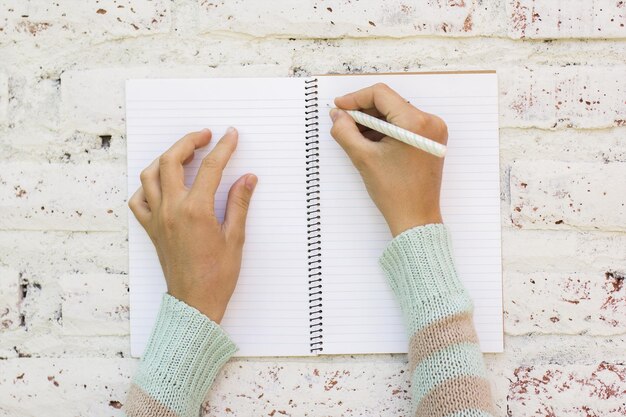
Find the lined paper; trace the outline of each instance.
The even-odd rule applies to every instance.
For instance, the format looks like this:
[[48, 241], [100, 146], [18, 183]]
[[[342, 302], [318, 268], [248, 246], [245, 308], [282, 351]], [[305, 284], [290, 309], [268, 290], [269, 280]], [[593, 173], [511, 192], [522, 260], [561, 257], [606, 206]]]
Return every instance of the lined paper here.
[[[238, 147], [223, 175], [222, 183], [216, 195], [217, 215], [222, 220], [229, 186], [242, 175], [251, 171], [260, 178], [251, 203], [248, 217], [242, 267], [237, 287], [221, 324], [239, 347], [238, 356], [309, 355], [309, 329], [305, 168], [304, 79], [238, 79], [158, 80], [129, 80], [126, 86], [129, 197], [139, 186], [139, 173], [152, 161], [188, 132], [208, 127], [213, 131], [213, 140], [207, 148], [196, 152], [196, 157], [185, 169], [186, 185], [192, 184], [201, 159], [232, 124], [240, 133]], [[129, 245], [131, 354], [136, 357], [142, 355], [157, 314], [162, 295], [167, 289], [153, 245], [133, 215], [129, 212]]]
[[503, 349], [502, 292], [501, 270], [497, 78], [495, 73], [476, 74], [419, 74], [319, 77], [320, 131], [320, 156], [324, 331], [324, 354], [358, 353], [390, 353], [407, 351], [408, 339], [398, 305], [378, 264], [378, 260], [391, 236], [382, 216], [369, 197], [360, 176], [343, 151], [329, 133], [331, 123], [328, 113], [336, 97], [382, 81], [386, 83], [417, 107], [427, 112], [436, 114], [446, 121], [449, 132], [448, 151], [445, 163], [441, 202], [444, 220], [451, 230], [457, 269], [475, 304], [474, 319], [482, 351], [500, 353]]

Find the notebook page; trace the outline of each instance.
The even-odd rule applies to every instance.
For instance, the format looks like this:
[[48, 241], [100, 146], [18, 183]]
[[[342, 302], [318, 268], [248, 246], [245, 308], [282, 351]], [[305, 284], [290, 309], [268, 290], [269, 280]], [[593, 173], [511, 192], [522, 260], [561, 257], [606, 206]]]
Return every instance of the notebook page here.
[[[222, 219], [229, 187], [242, 175], [251, 171], [260, 178], [249, 209], [241, 273], [235, 292], [228, 306], [222, 325], [240, 349], [238, 356], [289, 355], [309, 355], [309, 342], [306, 202], [305, 197], [304, 79], [239, 79], [153, 80], [131, 80], [126, 84], [129, 196], [138, 188], [140, 171], [186, 133], [208, 127], [213, 131], [213, 140], [207, 149], [196, 152], [196, 157], [185, 169], [186, 184], [191, 185], [200, 162], [229, 126], [236, 126], [240, 134], [238, 146], [225, 171], [216, 198], [217, 215]], [[166, 288], [157, 256], [151, 242], [133, 215], [129, 213], [131, 354], [136, 357], [142, 354], [157, 314], [161, 298]]]
[[500, 352], [503, 348], [502, 297], [501, 271], [497, 80], [495, 73], [481, 74], [425, 74], [319, 77], [320, 129], [320, 167], [321, 189], [323, 289], [324, 297], [324, 354], [407, 352], [408, 340], [398, 305], [378, 264], [378, 259], [391, 237], [383, 218], [369, 197], [358, 173], [342, 150], [329, 133], [331, 123], [328, 113], [334, 97], [380, 82], [385, 82], [413, 104], [425, 111], [439, 115], [446, 121], [449, 129], [449, 147], [445, 164], [441, 202], [444, 220], [452, 232], [455, 257], [459, 273], [475, 304], [475, 322], [482, 350], [488, 352]]

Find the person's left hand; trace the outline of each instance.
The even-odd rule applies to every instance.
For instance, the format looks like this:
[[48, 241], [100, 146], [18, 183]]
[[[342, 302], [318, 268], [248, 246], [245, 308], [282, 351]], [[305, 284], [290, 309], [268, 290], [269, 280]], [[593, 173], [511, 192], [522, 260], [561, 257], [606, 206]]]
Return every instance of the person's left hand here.
[[181, 139], [143, 171], [140, 177], [142, 185], [128, 202], [133, 213], [150, 237], [156, 249], [165, 277], [169, 294], [202, 312], [215, 322], [220, 323], [236, 285], [240, 271], [247, 213], [252, 194], [258, 179], [252, 174], [247, 174], [238, 179], [232, 186], [229, 193], [224, 222], [220, 223], [215, 214], [215, 194], [220, 183], [223, 170], [236, 148], [238, 136], [236, 129], [231, 128], [203, 160], [191, 189], [185, 186], [183, 165], [191, 161], [195, 150], [208, 144], [211, 139], [211, 132], [207, 129], [189, 134]]

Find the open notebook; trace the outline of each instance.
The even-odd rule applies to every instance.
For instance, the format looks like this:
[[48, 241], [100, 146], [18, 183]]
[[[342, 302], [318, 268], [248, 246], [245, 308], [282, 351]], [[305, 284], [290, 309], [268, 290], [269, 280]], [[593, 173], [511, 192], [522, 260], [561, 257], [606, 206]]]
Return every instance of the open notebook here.
[[[482, 351], [497, 352], [503, 349], [501, 273], [497, 80], [495, 72], [335, 76], [304, 78], [248, 78], [128, 80], [126, 88], [129, 196], [139, 187], [139, 172], [185, 133], [209, 126], [217, 140], [231, 124], [240, 131], [239, 146], [226, 169], [217, 197], [218, 216], [222, 217], [228, 189], [237, 177], [249, 171], [260, 177], [249, 214], [241, 275], [222, 324], [239, 348], [238, 356], [296, 356], [318, 354], [382, 353], [407, 352], [408, 340], [399, 307], [377, 262], [391, 236], [382, 217], [370, 199], [355, 168], [329, 133], [331, 122], [328, 114], [333, 98], [378, 82], [385, 82], [419, 108], [441, 116], [449, 126], [449, 149], [445, 164], [442, 197], [443, 216], [452, 233], [458, 271], [475, 304], [475, 321]], [[129, 212], [131, 355], [142, 355], [166, 287], [153, 245], [133, 216]], [[201, 158], [210, 150], [212, 145], [198, 152], [186, 169], [186, 181], [191, 184]]]

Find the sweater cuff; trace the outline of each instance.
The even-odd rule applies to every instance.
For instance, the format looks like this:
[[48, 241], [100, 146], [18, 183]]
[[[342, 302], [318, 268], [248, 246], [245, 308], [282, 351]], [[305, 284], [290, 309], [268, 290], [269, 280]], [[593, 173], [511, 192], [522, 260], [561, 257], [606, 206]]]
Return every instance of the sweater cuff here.
[[203, 399], [216, 376], [222, 367], [237, 350], [236, 346], [221, 327], [196, 309], [166, 293], [163, 297], [157, 320], [133, 383], [158, 402], [180, 416], [195, 416], [199, 411]]
[[409, 229], [397, 236], [388, 244], [379, 260], [380, 264], [386, 275], [391, 287], [399, 302], [405, 316], [409, 321], [410, 327], [421, 327], [447, 314], [463, 311], [472, 310], [472, 303], [457, 274], [453, 259], [451, 238], [447, 227], [442, 224], [430, 224]]

